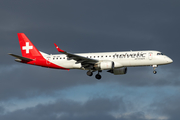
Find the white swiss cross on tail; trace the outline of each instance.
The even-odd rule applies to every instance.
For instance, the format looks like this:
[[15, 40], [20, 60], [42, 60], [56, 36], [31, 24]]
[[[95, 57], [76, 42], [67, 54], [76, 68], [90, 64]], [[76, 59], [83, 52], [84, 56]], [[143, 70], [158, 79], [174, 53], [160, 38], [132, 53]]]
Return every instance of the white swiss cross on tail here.
[[26, 50], [26, 53], [29, 53], [29, 50], [34, 48], [32, 47], [34, 46], [29, 46], [29, 42], [26, 42], [26, 46], [24, 46], [23, 45], [22, 50]]

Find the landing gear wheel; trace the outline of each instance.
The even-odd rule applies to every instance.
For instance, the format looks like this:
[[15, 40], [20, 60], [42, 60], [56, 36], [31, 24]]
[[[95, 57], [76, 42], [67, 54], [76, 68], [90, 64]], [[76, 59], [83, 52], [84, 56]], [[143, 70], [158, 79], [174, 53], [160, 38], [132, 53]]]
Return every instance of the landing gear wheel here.
[[156, 74], [157, 73], [156, 69], [158, 66], [159, 65], [155, 65], [151, 66], [153, 67], [153, 73]]
[[93, 74], [91, 71], [87, 71], [87, 75], [90, 76], [94, 75]]
[[96, 77], [96, 79], [100, 80], [101, 78], [101, 76], [102, 75], [98, 74], [94, 77]]
[[153, 73], [156, 74], [158, 72], [154, 70]]

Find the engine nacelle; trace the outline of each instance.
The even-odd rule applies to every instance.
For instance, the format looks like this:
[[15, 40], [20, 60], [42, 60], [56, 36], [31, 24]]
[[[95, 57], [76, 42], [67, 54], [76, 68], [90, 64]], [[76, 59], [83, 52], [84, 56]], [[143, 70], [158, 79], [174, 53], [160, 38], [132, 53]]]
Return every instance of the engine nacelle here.
[[115, 75], [117, 75], [126, 74], [127, 72], [127, 67], [122, 67], [124, 68], [119, 68], [107, 71]]
[[97, 65], [95, 67], [96, 69], [105, 70], [113, 69], [114, 67], [114, 62], [112, 61], [103, 61], [101, 62]]

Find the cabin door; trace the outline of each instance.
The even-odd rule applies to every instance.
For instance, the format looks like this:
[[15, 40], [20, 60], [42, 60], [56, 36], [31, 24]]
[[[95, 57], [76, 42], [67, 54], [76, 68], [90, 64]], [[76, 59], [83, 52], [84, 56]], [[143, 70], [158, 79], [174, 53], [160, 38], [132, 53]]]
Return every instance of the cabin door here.
[[151, 52], [149, 52], [149, 60], [152, 60], [153, 58], [153, 53]]

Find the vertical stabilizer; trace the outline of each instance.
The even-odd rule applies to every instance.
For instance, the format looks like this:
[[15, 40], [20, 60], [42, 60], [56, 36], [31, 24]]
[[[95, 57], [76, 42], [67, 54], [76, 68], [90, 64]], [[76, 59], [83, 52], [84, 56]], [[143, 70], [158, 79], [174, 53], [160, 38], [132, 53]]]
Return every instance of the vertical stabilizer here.
[[24, 33], [17, 33], [18, 37], [21, 50], [22, 54], [23, 57], [32, 58], [36, 57], [37, 56], [42, 56], [40, 52], [38, 50], [32, 43]]

